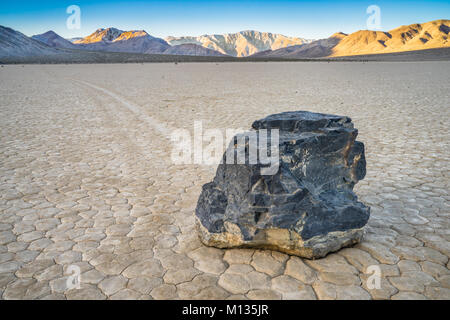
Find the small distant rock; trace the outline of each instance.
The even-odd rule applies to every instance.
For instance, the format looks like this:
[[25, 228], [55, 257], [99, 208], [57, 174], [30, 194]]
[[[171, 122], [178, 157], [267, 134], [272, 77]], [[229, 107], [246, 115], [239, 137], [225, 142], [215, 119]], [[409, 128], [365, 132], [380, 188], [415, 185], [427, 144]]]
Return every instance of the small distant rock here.
[[[196, 209], [196, 219], [200, 239], [204, 244], [221, 248], [245, 247], [270, 249], [312, 259], [323, 257], [327, 254], [358, 242], [362, 239], [364, 226], [369, 219], [370, 208], [357, 201], [357, 197], [352, 191], [355, 184], [365, 176], [366, 166], [363, 143], [355, 140], [358, 133], [349, 117], [299, 111], [275, 114], [254, 122], [251, 131], [259, 134], [261, 130], [279, 129], [279, 170], [273, 175], [263, 175], [261, 163], [251, 164], [249, 160], [242, 164], [228, 164], [226, 160], [227, 154], [234, 154], [225, 152], [222, 163], [218, 167], [214, 180], [204, 185]], [[235, 144], [230, 144], [229, 148], [235, 148]]]

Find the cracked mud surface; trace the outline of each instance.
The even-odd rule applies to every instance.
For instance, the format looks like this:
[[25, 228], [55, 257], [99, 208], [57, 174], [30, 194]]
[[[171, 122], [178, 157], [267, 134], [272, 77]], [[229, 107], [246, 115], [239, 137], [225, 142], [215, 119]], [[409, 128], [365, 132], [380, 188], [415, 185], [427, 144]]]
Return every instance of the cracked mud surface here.
[[[171, 64], [7, 66], [0, 70], [0, 293], [2, 299], [430, 299], [450, 299], [450, 258], [449, 133], [450, 121], [449, 62], [397, 63], [319, 63], [239, 63]], [[171, 164], [171, 145], [166, 136], [175, 128], [193, 129], [194, 120], [203, 120], [204, 128], [248, 128], [253, 121], [269, 114], [295, 109], [351, 116], [359, 132], [358, 139], [366, 145], [367, 176], [354, 187], [360, 200], [371, 206], [371, 215], [363, 243], [313, 261], [270, 251], [241, 249], [221, 250], [202, 246], [195, 232], [193, 213], [202, 185], [212, 179], [216, 166]], [[381, 289], [368, 289], [366, 267], [378, 264], [382, 273]], [[81, 289], [68, 289], [66, 283], [70, 265], [78, 265], [81, 271]]]

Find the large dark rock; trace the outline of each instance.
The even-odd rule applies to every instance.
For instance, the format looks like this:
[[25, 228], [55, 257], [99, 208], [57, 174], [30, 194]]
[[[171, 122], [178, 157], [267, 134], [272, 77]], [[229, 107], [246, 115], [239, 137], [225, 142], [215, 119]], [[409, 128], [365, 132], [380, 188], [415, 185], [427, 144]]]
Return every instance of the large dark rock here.
[[[363, 234], [363, 227], [369, 219], [370, 208], [359, 202], [352, 190], [355, 184], [365, 176], [364, 144], [355, 140], [358, 132], [354, 127], [349, 117], [299, 111], [275, 114], [254, 122], [250, 132], [262, 134], [271, 129], [279, 129], [279, 154], [278, 167], [275, 174], [265, 175], [260, 163], [254, 164], [248, 159], [243, 164], [227, 164], [227, 155], [236, 154], [235, 148], [239, 140], [233, 139], [218, 168], [214, 180], [204, 185], [196, 209], [197, 226], [201, 240], [204, 244], [221, 248], [248, 247], [272, 249], [308, 258], [320, 258], [331, 252], [360, 241]], [[248, 141], [245, 149], [248, 154], [249, 147]]]

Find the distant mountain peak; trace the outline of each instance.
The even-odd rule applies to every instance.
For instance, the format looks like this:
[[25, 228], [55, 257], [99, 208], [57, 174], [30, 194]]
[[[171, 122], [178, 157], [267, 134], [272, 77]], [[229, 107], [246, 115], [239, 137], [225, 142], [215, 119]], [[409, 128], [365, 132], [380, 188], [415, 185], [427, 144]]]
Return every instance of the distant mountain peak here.
[[120, 34], [114, 41], [118, 41], [127, 40], [137, 37], [146, 37], [155, 38], [151, 36], [144, 30], [132, 30], [130, 31], [125, 31]]
[[91, 44], [103, 42], [111, 42], [128, 40], [139, 37], [147, 37], [153, 39], [157, 39], [150, 35], [144, 30], [135, 30], [125, 31], [112, 27], [107, 28], [100, 28], [88, 36], [77, 40], [73, 41], [73, 43], [78, 44]]
[[77, 49], [84, 50], [97, 51], [120, 52], [140, 53], [149, 54], [161, 54], [171, 46], [168, 43], [162, 39], [151, 36], [144, 30], [133, 30], [125, 31], [112, 27], [107, 28], [101, 28], [84, 38], [73, 41], [74, 44], [77, 45]]
[[109, 27], [105, 28], [99, 28], [94, 32], [102, 32], [104, 31], [117, 32], [117, 31], [122, 32], [121, 30], [113, 27]]
[[204, 35], [196, 37], [189, 36], [183, 37], [168, 37], [164, 39], [170, 44], [173, 45], [187, 44], [187, 43], [200, 45], [206, 48], [215, 50], [223, 54], [240, 57], [248, 56], [258, 52], [269, 50], [273, 50], [290, 46], [308, 43], [310, 41], [302, 38], [290, 37], [279, 34], [276, 34], [268, 32], [262, 32], [255, 30], [244, 30], [234, 33], [218, 34]]
[[0, 57], [19, 57], [42, 56], [49, 56], [58, 53], [58, 50], [49, 46], [42, 42], [36, 39], [30, 38], [26, 36], [20, 32], [7, 27], [0, 26]]
[[326, 39], [318, 40], [308, 44], [263, 52], [254, 55], [258, 57], [309, 58], [334, 57], [401, 52], [450, 47], [450, 20], [441, 19], [424, 23], [417, 23], [398, 27], [387, 32], [383, 31], [361, 30], [348, 34], [338, 32]]
[[41, 35], [58, 35], [52, 30], [50, 30], [46, 32]]
[[360, 30], [350, 34], [341, 40], [333, 49], [332, 56], [344, 56], [368, 54], [375, 54], [388, 53], [429, 49], [446, 47], [450, 47], [450, 43], [448, 35], [450, 28], [450, 20], [441, 19], [423, 23], [416, 23], [409, 25], [404, 25], [386, 32], [382, 31]]
[[337, 32], [335, 33], [329, 37], [332, 38], [336, 38], [341, 39], [347, 36], [348, 36], [348, 34], [341, 32]]
[[63, 38], [53, 31], [51, 30], [44, 33], [37, 35], [32, 36], [31, 38], [47, 45], [50, 47], [57, 48], [74, 49], [77, 47], [71, 42]]
[[124, 31], [118, 29], [113, 27], [109, 27], [107, 28], [100, 28], [90, 35], [80, 40], [74, 41], [75, 44], [87, 44], [91, 43], [113, 41], [123, 33]]

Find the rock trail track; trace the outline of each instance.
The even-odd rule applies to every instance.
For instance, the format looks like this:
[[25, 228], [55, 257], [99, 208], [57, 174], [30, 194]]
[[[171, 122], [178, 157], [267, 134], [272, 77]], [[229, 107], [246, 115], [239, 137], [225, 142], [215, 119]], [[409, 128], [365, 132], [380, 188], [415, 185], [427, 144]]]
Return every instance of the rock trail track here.
[[[5, 299], [450, 299], [450, 227], [449, 131], [450, 123], [449, 62], [397, 63], [279, 63], [164, 64], [24, 66], [5, 66], [0, 73], [0, 298]], [[221, 250], [201, 245], [194, 228], [194, 211], [201, 186], [213, 177], [216, 167], [199, 165], [173, 165], [170, 159], [171, 145], [168, 136], [175, 127], [192, 131], [194, 120], [203, 120], [205, 128], [249, 128], [252, 121], [270, 114], [294, 109], [349, 115], [360, 132], [358, 139], [366, 144], [367, 177], [354, 188], [360, 199], [372, 207], [364, 242], [317, 260], [306, 260], [272, 251], [243, 249]], [[382, 277], [380, 289], [368, 289], [366, 270], [371, 265], [379, 265]], [[81, 269], [81, 289], [67, 289], [68, 268], [75, 265]]]

